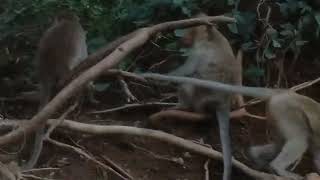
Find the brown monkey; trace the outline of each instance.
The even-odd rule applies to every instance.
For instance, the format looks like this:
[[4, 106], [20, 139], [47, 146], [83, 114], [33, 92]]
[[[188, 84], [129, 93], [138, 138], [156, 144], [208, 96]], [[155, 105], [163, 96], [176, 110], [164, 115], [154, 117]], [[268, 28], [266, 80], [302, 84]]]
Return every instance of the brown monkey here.
[[230, 93], [237, 93], [252, 97], [261, 98], [267, 100], [267, 104], [266, 108], [267, 116], [275, 127], [279, 136], [277, 136], [278, 141], [267, 145], [251, 147], [249, 151], [251, 155], [259, 165], [269, 164], [269, 167], [279, 175], [295, 179], [301, 179], [300, 176], [287, 170], [288, 166], [297, 161], [305, 152], [309, 146], [313, 154], [313, 160], [318, 172], [320, 172], [320, 104], [312, 99], [308, 97], [298, 94], [290, 90], [273, 89], [239, 86], [235, 86], [212, 81], [206, 81], [193, 78], [170, 76], [166, 76], [158, 74], [144, 74], [143, 77], [148, 78], [169, 81], [179, 83], [186, 83], [211, 89], [221, 92]]
[[[40, 86], [40, 109], [42, 109], [57, 92], [56, 85], [60, 79], [64, 77], [68, 72], [80, 62], [87, 57], [86, 34], [79, 22], [79, 18], [71, 12], [65, 11], [56, 16], [54, 21], [50, 28], [46, 31], [40, 40], [36, 56], [37, 67]], [[32, 168], [36, 164], [42, 149], [42, 143], [44, 132], [44, 126], [36, 132], [34, 148], [30, 159], [23, 168], [28, 169]]]
[[[193, 27], [189, 30], [185, 37], [184, 41], [192, 44], [189, 56], [184, 64], [175, 70], [169, 73], [169, 75], [191, 76], [199, 79], [212, 80], [230, 84], [239, 84], [239, 75], [241, 72], [241, 62], [237, 61], [235, 57], [232, 49], [227, 39], [214, 26], [202, 25], [201, 26]], [[232, 96], [230, 94], [222, 92], [214, 92], [209, 89], [188, 84], [182, 84], [178, 92], [179, 102], [179, 106], [176, 108], [183, 109], [191, 109], [196, 112], [208, 114], [213, 118], [217, 116], [220, 132], [220, 137], [222, 145], [224, 164], [224, 171], [223, 180], [229, 180], [231, 173], [231, 148], [229, 130], [229, 118], [231, 100]], [[206, 16], [205, 14], [201, 13], [195, 17], [201, 17]]]

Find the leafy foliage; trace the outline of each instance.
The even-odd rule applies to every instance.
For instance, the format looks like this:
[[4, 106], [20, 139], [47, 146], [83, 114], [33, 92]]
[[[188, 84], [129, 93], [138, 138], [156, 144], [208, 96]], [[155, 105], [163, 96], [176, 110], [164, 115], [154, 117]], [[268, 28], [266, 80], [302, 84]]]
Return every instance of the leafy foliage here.
[[[289, 51], [299, 54], [303, 48], [319, 38], [320, 26], [320, 13], [304, 0], [259, 1], [253, 8], [243, 0], [219, 0], [215, 1], [205, 0], [123, 0], [113, 1], [91, 0], [67, 0], [63, 1], [47, 0], [6, 0], [0, 6], [0, 44], [3, 50], [0, 51], [0, 68], [1, 74], [0, 79], [13, 78], [20, 76], [33, 77], [33, 58], [37, 43], [42, 33], [48, 26], [56, 12], [65, 8], [74, 10], [80, 17], [83, 25], [87, 31], [89, 52], [93, 52], [110, 41], [137, 28], [171, 20], [175, 20], [189, 17], [201, 9], [212, 15], [223, 12], [227, 15], [233, 15], [237, 20], [237, 24], [228, 24], [228, 36], [233, 43], [255, 57], [258, 63], [264, 63], [282, 57]], [[162, 35], [151, 44], [151, 50], [157, 49], [158, 57], [162, 57], [164, 52], [168, 55], [173, 52], [182, 55], [188, 54], [186, 49], [181, 49], [177, 43], [177, 39], [183, 35], [183, 30], [176, 30], [173, 34]], [[255, 78], [263, 76], [265, 72], [256, 66], [250, 66], [247, 73], [249, 77]], [[127, 61], [137, 62], [140, 56], [132, 55]], [[128, 69], [132, 63], [122, 63], [121, 68]], [[142, 69], [138, 65], [135, 69]]]

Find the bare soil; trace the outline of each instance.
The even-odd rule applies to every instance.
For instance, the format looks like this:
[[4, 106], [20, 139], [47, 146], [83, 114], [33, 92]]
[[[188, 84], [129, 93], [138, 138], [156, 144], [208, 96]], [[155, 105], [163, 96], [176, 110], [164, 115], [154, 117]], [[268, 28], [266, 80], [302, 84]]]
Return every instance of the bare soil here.
[[[196, 154], [190, 153], [182, 149], [169, 144], [157, 141], [152, 139], [139, 137], [131, 137], [123, 135], [111, 136], [99, 136], [84, 134], [58, 129], [53, 135], [53, 139], [79, 147], [102, 162], [108, 164], [103, 157], [109, 158], [133, 177], [138, 180], [198, 180], [205, 179], [205, 171], [204, 166], [207, 158]], [[74, 180], [109, 179], [116, 180], [121, 179], [112, 173], [103, 169], [85, 158], [69, 150], [46, 143], [42, 152], [39, 167], [55, 167], [60, 169], [39, 172], [35, 174], [41, 177], [63, 180]], [[232, 135], [233, 153], [236, 158], [250, 166], [250, 162], [246, 156], [247, 147], [254, 144], [260, 144], [270, 141], [271, 136], [267, 122], [262, 120], [245, 118], [232, 120]], [[151, 114], [160, 110], [160, 108], [136, 108], [120, 111], [113, 113], [97, 115], [85, 115], [85, 111], [89, 111], [84, 106], [80, 115], [72, 115], [68, 118], [78, 121], [99, 124], [113, 124], [143, 127], [148, 127], [148, 116]], [[196, 124], [168, 123], [164, 125], [166, 130], [178, 136], [188, 139], [197, 141], [201, 138], [207, 139], [209, 133], [211, 133], [213, 138], [213, 148], [219, 151], [221, 151], [217, 122], [212, 122], [213, 129], [207, 128], [211, 125], [208, 123]], [[210, 168], [210, 179], [221, 179], [223, 164], [217, 160], [211, 160], [209, 164]], [[297, 172], [303, 174], [312, 171], [312, 165], [309, 153], [301, 162], [296, 169]], [[251, 179], [234, 167], [233, 172], [232, 179], [243, 180]], [[253, 107], [249, 107], [249, 111], [260, 115], [264, 115], [264, 110], [263, 103]], [[35, 104], [28, 109], [24, 108], [25, 113], [30, 114], [34, 113]], [[315, 94], [316, 90], [310, 91], [306, 94]], [[20, 116], [23, 111], [19, 111]]]

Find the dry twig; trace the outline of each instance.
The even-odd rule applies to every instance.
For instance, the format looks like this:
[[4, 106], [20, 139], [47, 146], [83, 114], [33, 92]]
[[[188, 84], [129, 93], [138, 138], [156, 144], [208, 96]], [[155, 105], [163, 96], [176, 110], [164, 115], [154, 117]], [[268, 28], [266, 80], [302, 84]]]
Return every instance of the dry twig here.
[[183, 167], [184, 163], [184, 162], [182, 158], [171, 158], [160, 155], [159, 155], [144, 148], [139, 146], [132, 143], [130, 143], [130, 145], [139, 150], [144, 152], [153, 157], [160, 160], [163, 160], [175, 163], [179, 165], [182, 165]]
[[113, 173], [122, 179], [126, 180], [127, 178], [124, 177], [116, 171], [110, 167], [99, 161], [98, 160], [81, 149], [77, 147], [73, 146], [54, 140], [49, 137], [46, 140], [52, 144], [63, 148], [71, 150], [84, 157], [88, 159], [97, 164], [108, 171], [112, 172]]
[[118, 165], [115, 163], [109, 158], [103, 155], [102, 158], [109, 163], [110, 167], [111, 167], [117, 171], [123, 174], [130, 179], [134, 179], [128, 172], [123, 169]]

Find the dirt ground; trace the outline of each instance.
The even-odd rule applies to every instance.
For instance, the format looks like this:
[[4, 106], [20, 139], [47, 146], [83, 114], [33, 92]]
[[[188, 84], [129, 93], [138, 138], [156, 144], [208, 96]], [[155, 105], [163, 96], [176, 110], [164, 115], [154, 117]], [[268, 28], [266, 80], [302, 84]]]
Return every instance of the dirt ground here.
[[[123, 135], [101, 136], [82, 134], [61, 129], [57, 129], [52, 136], [54, 139], [80, 148], [102, 162], [108, 164], [105, 159], [107, 158], [111, 160], [131, 175], [134, 179], [141, 180], [198, 180], [205, 179], [205, 165], [207, 158], [184, 150], [175, 146], [152, 139], [139, 137], [131, 137]], [[40, 158], [39, 167], [44, 167], [59, 168], [44, 171], [34, 172], [35, 175], [52, 179], [67, 180], [91, 180], [109, 179], [116, 180], [121, 179], [113, 173], [102, 168], [91, 161], [73, 152], [51, 144], [45, 143], [43, 151]], [[254, 144], [264, 143], [270, 140], [271, 136], [268, 128], [267, 121], [247, 118], [231, 120], [231, 127], [233, 151], [233, 155], [239, 160], [250, 166], [250, 162], [246, 156], [247, 147]], [[124, 125], [140, 127], [148, 127], [148, 116], [153, 113], [159, 111], [160, 107], [152, 108], [148, 107], [119, 111], [113, 113], [94, 115], [87, 115], [85, 112], [90, 110], [84, 108], [79, 115], [72, 115], [68, 118], [82, 122], [100, 124]], [[195, 124], [169, 123], [165, 124], [166, 130], [176, 135], [187, 139], [199, 141], [201, 138], [206, 139], [208, 133], [212, 133], [213, 139], [213, 148], [221, 152], [217, 121], [213, 123], [214, 128], [210, 130], [210, 123]], [[210, 179], [221, 179], [223, 168], [222, 162], [216, 160], [209, 161], [210, 172]], [[308, 153], [303, 159], [296, 169], [297, 173], [304, 174], [312, 171], [312, 165], [310, 156]], [[34, 114], [36, 105], [22, 105], [18, 107], [15, 105], [12, 111], [19, 112], [19, 116], [25, 116]], [[233, 171], [232, 179], [243, 180], [251, 179], [235, 167]], [[249, 108], [249, 111], [261, 115], [264, 113], [263, 103]], [[314, 88], [303, 92], [314, 98], [318, 88]], [[103, 109], [104, 105], [100, 105], [98, 109]]]

